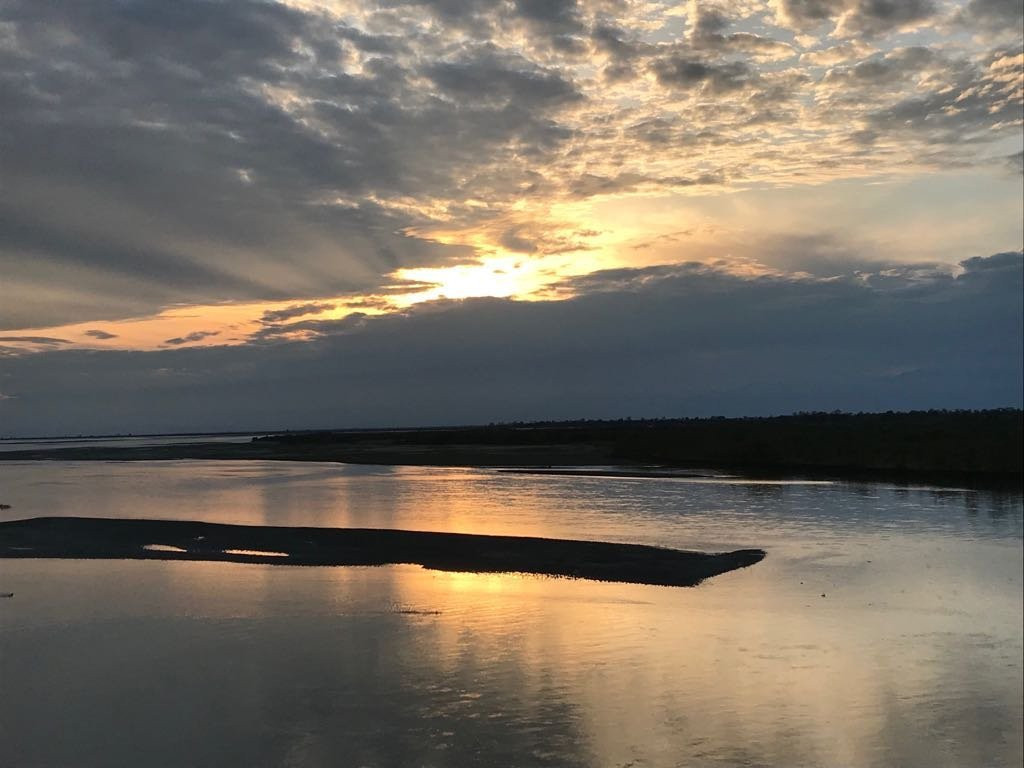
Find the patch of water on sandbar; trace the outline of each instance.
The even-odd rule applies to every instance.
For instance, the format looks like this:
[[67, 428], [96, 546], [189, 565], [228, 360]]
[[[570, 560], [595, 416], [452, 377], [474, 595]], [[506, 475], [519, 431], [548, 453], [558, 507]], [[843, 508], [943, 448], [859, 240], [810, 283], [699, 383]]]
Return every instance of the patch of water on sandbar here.
[[254, 556], [281, 557], [290, 557], [288, 553], [276, 551], [257, 550], [245, 549], [225, 549], [222, 553], [231, 555]]

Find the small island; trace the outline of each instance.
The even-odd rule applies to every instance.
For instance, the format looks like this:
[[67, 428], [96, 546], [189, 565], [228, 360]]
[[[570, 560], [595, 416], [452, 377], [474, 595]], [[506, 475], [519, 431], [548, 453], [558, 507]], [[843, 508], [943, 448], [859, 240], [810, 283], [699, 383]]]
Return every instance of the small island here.
[[761, 562], [766, 552], [757, 548], [721, 553], [703, 553], [632, 544], [527, 537], [428, 532], [385, 529], [349, 529], [232, 525], [189, 521], [63, 517], [43, 517], [0, 523], [0, 558], [144, 559], [236, 562], [301, 566], [322, 566], [416, 564], [432, 570], [486, 573], [512, 572], [613, 582], [682, 587], [694, 586], [711, 577]]

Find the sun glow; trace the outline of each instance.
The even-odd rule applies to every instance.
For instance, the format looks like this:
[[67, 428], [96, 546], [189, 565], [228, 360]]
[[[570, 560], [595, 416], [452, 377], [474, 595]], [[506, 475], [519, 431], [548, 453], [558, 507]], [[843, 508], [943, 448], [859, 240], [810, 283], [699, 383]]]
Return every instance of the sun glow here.
[[688, 261], [718, 262], [727, 254], [737, 272], [744, 263], [739, 254], [729, 252], [728, 238], [716, 221], [716, 211], [697, 209], [686, 215], [657, 196], [633, 193], [603, 196], [599, 199], [566, 203], [546, 208], [525, 200], [515, 214], [463, 229], [447, 228], [407, 230], [406, 236], [469, 249], [476, 259], [444, 266], [401, 267], [386, 275], [381, 287], [357, 294], [297, 298], [287, 301], [230, 303], [169, 307], [148, 316], [8, 331], [0, 341], [0, 347], [22, 353], [64, 349], [151, 350], [240, 345], [254, 342], [310, 340], [329, 332], [350, 315], [371, 316], [403, 311], [419, 303], [489, 297], [533, 301], [571, 298], [575, 291], [567, 279], [601, 270]]
[[400, 280], [432, 284], [432, 288], [393, 297], [398, 306], [407, 306], [425, 301], [441, 299], [463, 299], [473, 297], [512, 297], [527, 299], [558, 276], [555, 265], [546, 264], [544, 260], [529, 259], [521, 256], [506, 255], [484, 259], [481, 263], [453, 265], [449, 267], [400, 269], [393, 275]]

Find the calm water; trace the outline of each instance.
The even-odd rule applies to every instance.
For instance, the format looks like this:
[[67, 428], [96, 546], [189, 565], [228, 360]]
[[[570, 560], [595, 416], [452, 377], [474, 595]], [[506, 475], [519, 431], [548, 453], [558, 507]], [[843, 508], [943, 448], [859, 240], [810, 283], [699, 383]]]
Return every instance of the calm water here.
[[153, 463], [0, 463], [0, 502], [14, 505], [4, 518], [55, 515], [173, 518], [283, 525], [369, 526], [604, 539], [704, 549], [766, 548], [766, 561], [686, 590], [507, 575], [445, 574], [405, 566], [374, 568], [291, 568], [231, 564], [0, 560], [0, 591], [17, 594], [0, 602], [0, 766], [980, 766], [1020, 766], [1022, 759], [1022, 503], [1020, 495], [879, 485], [524, 476], [477, 470], [367, 467], [321, 464], [186, 461]]
[[37, 438], [0, 438], [0, 454], [11, 451], [34, 450], [45, 450], [67, 448], [98, 447], [139, 447], [180, 444], [191, 442], [214, 443], [241, 443], [248, 442], [256, 435], [231, 435], [180, 436], [158, 435], [126, 437]]

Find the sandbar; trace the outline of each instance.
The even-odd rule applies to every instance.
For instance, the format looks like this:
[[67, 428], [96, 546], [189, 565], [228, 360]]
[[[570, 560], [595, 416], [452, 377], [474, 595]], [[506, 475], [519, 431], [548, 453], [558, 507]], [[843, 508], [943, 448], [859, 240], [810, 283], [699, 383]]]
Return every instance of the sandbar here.
[[0, 523], [0, 558], [128, 559], [214, 561], [271, 564], [279, 566], [374, 566], [394, 564], [416, 564], [432, 570], [486, 573], [523, 573], [604, 581], [680, 587], [695, 586], [707, 578], [761, 562], [766, 553], [758, 548], [719, 553], [707, 553], [633, 544], [514, 536], [502, 536], [381, 529], [256, 526], [187, 521], [72, 517], [42, 517]]

